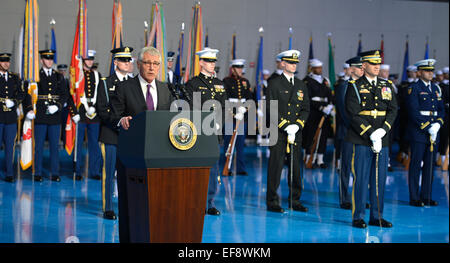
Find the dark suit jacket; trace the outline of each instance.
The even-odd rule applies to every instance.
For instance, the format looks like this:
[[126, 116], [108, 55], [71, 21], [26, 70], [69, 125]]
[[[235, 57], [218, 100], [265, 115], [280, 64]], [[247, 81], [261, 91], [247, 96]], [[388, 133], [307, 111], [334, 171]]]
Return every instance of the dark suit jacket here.
[[[116, 88], [116, 96], [112, 97], [111, 100], [115, 110], [116, 111], [113, 120], [114, 123], [118, 123], [122, 117], [129, 116], [134, 116], [142, 112], [147, 110], [146, 102], [140, 84], [138, 75], [137, 77], [132, 78], [120, 83]], [[156, 110], [170, 110], [170, 105], [174, 99], [167, 86], [167, 84], [156, 80], [157, 97], [157, 101]]]

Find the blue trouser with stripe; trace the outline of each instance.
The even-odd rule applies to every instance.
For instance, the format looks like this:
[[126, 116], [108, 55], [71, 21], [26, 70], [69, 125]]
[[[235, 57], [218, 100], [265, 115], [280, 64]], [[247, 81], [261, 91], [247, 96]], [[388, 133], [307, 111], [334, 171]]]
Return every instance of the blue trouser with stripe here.
[[[207, 203], [207, 209], [215, 207], [215, 202], [214, 204], [215, 197], [217, 193], [218, 187], [218, 182], [217, 178], [219, 174], [219, 159], [210, 169], [209, 182], [208, 186]], [[220, 153], [220, 147], [218, 144], [219, 151]]]
[[350, 177], [352, 172], [351, 170], [352, 154], [353, 148], [353, 144], [344, 140], [341, 140], [341, 155], [340, 153], [341, 159], [340, 179], [339, 184], [339, 196], [340, 204], [346, 203], [350, 203], [351, 201], [351, 196], [348, 190]]
[[[433, 160], [435, 160], [435, 156], [438, 149], [435, 143], [433, 147], [433, 152], [431, 152], [430, 143], [410, 142], [411, 155], [411, 159], [408, 173], [409, 193], [410, 201], [427, 200], [431, 200], [432, 184], [434, 172], [433, 165]], [[422, 178], [420, 192], [419, 189], [419, 179], [422, 172]], [[422, 160], [424, 165], [421, 167]]]
[[77, 147], [77, 151], [76, 174], [81, 176], [83, 172], [82, 168], [83, 168], [84, 159], [82, 153], [82, 148], [85, 135], [85, 129], [87, 129], [88, 149], [89, 154], [88, 167], [88, 176], [96, 176], [101, 174], [101, 165], [102, 159], [100, 149], [98, 142], [99, 135], [100, 123], [83, 123], [79, 122], [78, 124]]
[[353, 150], [352, 163], [352, 167], [354, 174], [354, 181], [352, 195], [352, 205], [353, 203], [352, 214], [353, 220], [364, 219], [368, 187], [370, 183], [369, 195], [370, 201], [370, 220], [377, 220], [383, 218], [384, 200], [384, 192], [386, 180], [388, 159], [388, 147], [383, 147], [379, 154], [378, 163], [378, 177], [376, 174], [376, 155], [369, 146], [359, 145], [354, 145]]
[[0, 146], [3, 142], [5, 146], [5, 168], [2, 167], [1, 172], [6, 171], [5, 175], [8, 176], [13, 176], [13, 167], [14, 143], [17, 132], [17, 123], [9, 124], [0, 123]]
[[59, 176], [59, 153], [58, 146], [59, 148], [60, 129], [61, 125], [59, 124], [52, 125], [42, 124], [34, 124], [35, 132], [34, 130], [35, 140], [35, 175], [42, 176], [43, 156], [44, 144], [47, 134], [48, 136], [50, 155], [50, 171], [52, 176]]
[[114, 178], [116, 167], [116, 161], [117, 145], [112, 144], [108, 144], [102, 143], [101, 146], [101, 150], [103, 158], [102, 181], [102, 205], [103, 211], [113, 211], [113, 206], [112, 202], [113, 198], [112, 199], [114, 188]]

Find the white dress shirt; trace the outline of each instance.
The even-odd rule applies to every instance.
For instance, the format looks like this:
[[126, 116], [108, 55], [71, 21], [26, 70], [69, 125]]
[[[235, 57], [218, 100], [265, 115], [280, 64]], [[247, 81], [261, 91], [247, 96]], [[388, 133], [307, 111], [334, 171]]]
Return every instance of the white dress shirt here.
[[154, 79], [151, 83], [149, 83], [141, 77], [141, 75], [138, 76], [140, 83], [144, 98], [146, 100], [147, 89], [147, 85], [150, 84], [151, 84], [150, 92], [152, 96], [153, 100], [154, 108], [156, 111], [157, 107], [157, 94], [156, 83]]
[[117, 78], [118, 76], [119, 81], [123, 81], [125, 77], [125, 79], [126, 81], [128, 77], [126, 76], [128, 75], [124, 75], [119, 72], [120, 71], [115, 71]]
[[[291, 84], [294, 85], [294, 75], [290, 76], [284, 72], [282, 73]], [[292, 82], [291, 80], [292, 78]]]

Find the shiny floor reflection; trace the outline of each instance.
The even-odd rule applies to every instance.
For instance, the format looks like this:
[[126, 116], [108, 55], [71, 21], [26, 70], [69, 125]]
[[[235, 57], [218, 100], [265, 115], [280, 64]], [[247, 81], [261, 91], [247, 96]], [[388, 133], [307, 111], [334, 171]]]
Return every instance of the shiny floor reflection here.
[[[302, 201], [310, 210], [306, 213], [287, 210], [287, 193], [286, 171], [283, 171], [279, 193], [282, 197], [282, 206], [288, 211], [281, 214], [266, 211], [265, 199], [267, 164], [266, 148], [258, 147], [246, 147], [246, 163], [249, 176], [239, 176], [223, 177], [216, 200], [217, 207], [221, 212], [220, 216], [205, 216], [203, 242], [214, 243], [218, 242], [231, 243], [276, 242], [313, 243], [359, 243], [372, 242], [395, 243], [410, 243], [449, 242], [449, 197], [448, 172], [442, 172], [438, 168], [433, 185], [433, 199], [439, 202], [439, 206], [418, 208], [409, 206], [408, 201], [407, 173], [399, 166], [395, 166], [395, 171], [388, 174], [385, 198], [385, 208], [384, 217], [394, 224], [394, 228], [388, 229], [370, 226], [364, 230], [351, 227], [351, 211], [339, 209], [338, 192], [338, 175], [333, 168], [308, 170], [304, 170], [304, 187]], [[62, 243], [67, 242], [98, 243], [114, 243], [119, 241], [118, 232], [118, 221], [106, 220], [102, 218], [101, 205], [101, 181], [89, 179], [74, 182], [72, 178], [71, 159], [61, 150], [61, 182], [52, 182], [44, 175], [44, 182], [38, 183], [31, 180], [30, 172], [23, 172], [14, 183], [4, 182], [2, 173], [0, 183], [0, 243]], [[330, 147], [328, 157], [331, 163], [332, 154]], [[0, 154], [0, 161], [3, 162], [3, 150]], [[117, 212], [117, 197], [115, 203]], [[48, 163], [48, 158], [43, 161]]]

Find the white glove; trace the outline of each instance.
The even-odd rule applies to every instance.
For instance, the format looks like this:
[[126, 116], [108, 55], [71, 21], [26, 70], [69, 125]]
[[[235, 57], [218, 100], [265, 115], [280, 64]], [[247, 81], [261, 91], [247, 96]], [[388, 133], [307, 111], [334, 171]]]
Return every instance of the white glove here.
[[372, 141], [376, 141], [380, 140], [386, 135], [386, 131], [384, 129], [380, 128], [379, 128], [373, 132], [370, 136], [370, 138]]
[[80, 100], [81, 103], [83, 104], [87, 104], [87, 98], [85, 97], [81, 97]]
[[288, 143], [291, 144], [293, 144], [295, 141], [295, 134], [288, 134], [288, 138], [286, 139], [288, 139]]
[[87, 113], [89, 115], [93, 115], [94, 114], [96, 110], [95, 111], [95, 107], [92, 107], [92, 106], [88, 108]]
[[257, 112], [258, 117], [263, 117], [264, 114], [262, 110], [260, 109], [258, 109]]
[[12, 108], [15, 104], [12, 100], [8, 99], [6, 99], [5, 102], [7, 108]]
[[428, 129], [428, 131], [430, 134], [430, 135], [434, 134], [438, 135], [437, 134], [441, 126], [439, 123], [434, 123], [430, 125], [432, 126]]
[[289, 134], [287, 135], [295, 135], [298, 130], [299, 130], [299, 126], [295, 124], [291, 124], [287, 126], [284, 130], [285, 131]]
[[431, 139], [434, 143], [436, 141], [437, 137], [437, 133], [432, 133], [433, 134], [430, 134]]
[[49, 107], [48, 105], [48, 109], [47, 107], [49, 113], [52, 114], [53, 114], [58, 111], [58, 107], [55, 105], [50, 105]]
[[237, 112], [235, 116], [236, 119], [241, 121], [242, 120], [243, 120], [245, 112], [246, 112], [246, 108], [242, 106], [240, 106], [239, 108], [238, 106]]
[[74, 116], [73, 115], [72, 120], [73, 120], [75, 124], [79, 122], [80, 120], [80, 115], [78, 114]]
[[335, 107], [331, 104], [329, 104], [324, 108], [323, 108], [322, 112], [327, 115], [329, 115], [333, 109]]
[[35, 114], [34, 111], [30, 111], [26, 114], [26, 118], [30, 120], [33, 120], [35, 118]]
[[217, 123], [215, 123], [215, 126], [216, 130], [220, 130], [220, 125]]
[[372, 141], [373, 145], [372, 149], [375, 153], [379, 153], [381, 151], [382, 147], [382, 140], [380, 139], [378, 140], [374, 140]]

